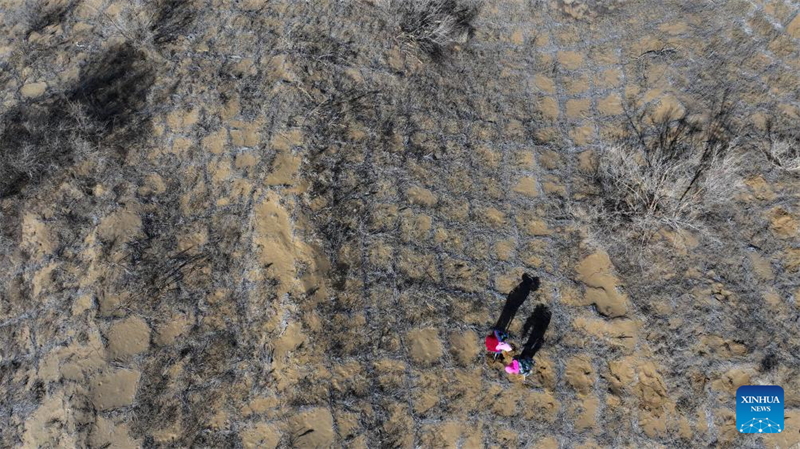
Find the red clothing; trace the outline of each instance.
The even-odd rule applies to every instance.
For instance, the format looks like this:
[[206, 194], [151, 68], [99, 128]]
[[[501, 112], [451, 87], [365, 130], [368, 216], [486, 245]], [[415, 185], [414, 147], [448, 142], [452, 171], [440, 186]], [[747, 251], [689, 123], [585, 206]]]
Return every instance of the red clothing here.
[[497, 346], [500, 342], [496, 337], [494, 333], [490, 334], [486, 338], [485, 342], [487, 350], [491, 352], [498, 352], [497, 350]]

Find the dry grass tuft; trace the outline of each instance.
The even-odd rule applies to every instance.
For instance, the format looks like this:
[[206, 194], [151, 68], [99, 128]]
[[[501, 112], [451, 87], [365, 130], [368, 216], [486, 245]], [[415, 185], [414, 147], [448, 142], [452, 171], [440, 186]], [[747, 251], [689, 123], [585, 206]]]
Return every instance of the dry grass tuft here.
[[767, 144], [761, 148], [767, 159], [775, 166], [788, 172], [796, 172], [800, 171], [800, 135], [798, 135], [795, 126], [790, 125], [785, 129], [777, 129], [774, 123], [770, 121], [766, 125], [765, 140]]
[[609, 147], [601, 153], [592, 179], [598, 190], [595, 214], [598, 221], [618, 230], [625, 229], [643, 237], [664, 229], [675, 231], [690, 230], [703, 231], [705, 221], [731, 203], [734, 197], [742, 168], [740, 156], [731, 131], [727, 113], [721, 111], [707, 120], [693, 120], [686, 114], [668, 114], [656, 120], [645, 114], [631, 119], [631, 137]]
[[161, 45], [175, 41], [180, 37], [186, 35], [197, 18], [200, 13], [201, 9], [190, 0], [164, 0], [154, 3], [157, 9], [153, 18], [150, 24], [150, 29], [153, 34], [153, 40], [156, 44]]
[[424, 52], [434, 61], [440, 61], [446, 58], [448, 52], [454, 45], [466, 43], [474, 34], [475, 29], [473, 25], [482, 5], [482, 0], [387, 0], [387, 6], [394, 16], [398, 18], [401, 32], [401, 39], [414, 45]]
[[800, 171], [800, 142], [795, 141], [783, 140], [784, 141], [775, 142], [770, 145], [768, 152], [768, 158], [777, 166], [784, 170], [792, 172]]
[[40, 32], [51, 26], [60, 24], [65, 20], [78, 3], [76, 0], [32, 0], [25, 3], [21, 11], [22, 18], [23, 23], [27, 25], [27, 35]]
[[0, 195], [0, 199], [19, 193], [27, 184], [35, 184], [52, 172], [73, 163], [76, 158], [81, 157], [91, 150], [91, 136], [98, 131], [94, 123], [86, 119], [85, 110], [77, 103], [66, 103], [59, 109], [34, 105], [24, 108], [15, 108], [4, 115], [0, 129]]
[[142, 52], [126, 44], [114, 47], [84, 67], [79, 81], [73, 89], [59, 96], [21, 105], [5, 113], [0, 120], [0, 199], [15, 195], [28, 185], [35, 185], [59, 169], [85, 159], [101, 144], [115, 150], [122, 158], [136, 136], [142, 134], [147, 96], [155, 78], [153, 67]]

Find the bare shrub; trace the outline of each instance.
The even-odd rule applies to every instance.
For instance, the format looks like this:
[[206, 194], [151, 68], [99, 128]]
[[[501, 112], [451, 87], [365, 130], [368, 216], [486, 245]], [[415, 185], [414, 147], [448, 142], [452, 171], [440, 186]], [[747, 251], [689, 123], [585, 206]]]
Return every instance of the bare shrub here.
[[397, 18], [401, 34], [400, 38], [416, 46], [435, 61], [443, 60], [454, 45], [467, 42], [474, 34], [475, 29], [473, 23], [479, 12], [482, 5], [482, 0], [386, 0], [387, 6], [393, 16]]
[[76, 0], [31, 0], [26, 2], [20, 10], [22, 20], [27, 26], [27, 35], [36, 32], [40, 32], [49, 26], [56, 25], [63, 22], [78, 3]]
[[800, 171], [800, 142], [784, 140], [771, 144], [769, 150], [770, 159], [775, 162], [776, 165], [787, 171]]
[[94, 123], [86, 119], [86, 110], [76, 103], [64, 102], [59, 108], [37, 105], [31, 105], [25, 108], [16, 108], [6, 113], [0, 125], [0, 150], [0, 199], [19, 193], [28, 183], [35, 184], [45, 176], [61, 167], [72, 164], [76, 157], [87, 153], [91, 146], [91, 136], [98, 131]]
[[606, 148], [601, 153], [592, 179], [598, 190], [596, 218], [614, 228], [624, 227], [638, 234], [646, 236], [663, 229], [674, 231], [704, 229], [704, 220], [732, 201], [740, 179], [741, 163], [727, 113], [721, 110], [707, 119], [692, 119], [686, 112], [679, 115], [671, 113], [654, 118], [646, 113], [630, 119], [631, 136], [614, 145]]
[[106, 15], [106, 26], [100, 32], [109, 37], [117, 35], [140, 48], [160, 54], [164, 53], [164, 46], [174, 43], [183, 37], [190, 36], [195, 22], [205, 13], [193, 0], [132, 0], [127, 2], [119, 14], [113, 17]]
[[768, 121], [766, 125], [765, 139], [766, 145], [762, 146], [762, 150], [769, 161], [775, 166], [783, 170], [790, 172], [796, 172], [800, 171], [800, 137], [797, 133], [796, 127], [791, 124], [784, 129], [779, 129], [772, 121]]
[[125, 134], [124, 138], [125, 144], [129, 144], [128, 140], [135, 135], [141, 133], [141, 129], [135, 129], [144, 123], [148, 115], [146, 111], [147, 96], [155, 80], [155, 68], [145, 52], [131, 44], [126, 43], [114, 47], [86, 66], [82, 71], [79, 82], [70, 95], [70, 100], [84, 105], [88, 115], [102, 127], [106, 133]]
[[181, 36], [186, 35], [200, 13], [201, 9], [190, 0], [162, 0], [155, 3], [157, 10], [150, 24], [150, 29], [153, 34], [153, 39], [156, 44], [160, 45], [172, 42], [176, 40]]
[[684, 158], [674, 159], [661, 152], [651, 153], [639, 147], [619, 145], [607, 148], [601, 157], [596, 176], [597, 183], [601, 188], [606, 212], [619, 221], [630, 223], [640, 229], [657, 229], [666, 226], [676, 229], [697, 227], [697, 221], [708, 213], [710, 206], [727, 202], [730, 198], [731, 183], [737, 177], [738, 161], [725, 149], [715, 149], [705, 154], [701, 153], [689, 154]]
[[0, 117], [0, 199], [19, 193], [27, 185], [34, 185], [55, 171], [87, 157], [100, 143], [117, 151], [116, 156], [124, 157], [135, 137], [142, 135], [147, 95], [155, 79], [155, 72], [144, 54], [129, 45], [115, 46], [83, 68], [78, 84], [64, 95], [17, 106]]

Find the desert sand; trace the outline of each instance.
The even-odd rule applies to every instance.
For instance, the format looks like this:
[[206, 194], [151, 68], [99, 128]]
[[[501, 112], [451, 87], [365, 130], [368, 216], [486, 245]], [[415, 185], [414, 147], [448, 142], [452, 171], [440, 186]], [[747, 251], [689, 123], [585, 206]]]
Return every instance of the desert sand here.
[[[133, 0], [4, 0], [0, 12], [0, 342], [0, 447], [461, 448], [800, 448], [800, 175], [761, 152], [771, 129], [797, 130], [800, 122], [800, 4], [781, 0], [696, 1], [546, 0], [416, 2], [439, 5], [450, 28], [425, 38], [398, 1]], [[650, 232], [607, 217], [594, 174], [609, 148], [624, 141], [634, 123], [643, 126], [685, 115], [702, 121], [722, 94], [731, 111], [729, 144], [745, 161], [729, 186], [731, 201], [694, 217], [691, 226], [660, 224]], [[525, 304], [510, 328], [518, 345], [523, 324], [535, 304], [548, 304], [554, 315], [531, 376], [509, 376], [483, 349], [483, 339], [524, 271], [542, 277], [542, 286]], [[735, 390], [746, 384], [780, 384], [786, 392], [786, 432], [769, 435], [741, 435], [735, 429]], [[780, 135], [797, 150], [800, 139]]]

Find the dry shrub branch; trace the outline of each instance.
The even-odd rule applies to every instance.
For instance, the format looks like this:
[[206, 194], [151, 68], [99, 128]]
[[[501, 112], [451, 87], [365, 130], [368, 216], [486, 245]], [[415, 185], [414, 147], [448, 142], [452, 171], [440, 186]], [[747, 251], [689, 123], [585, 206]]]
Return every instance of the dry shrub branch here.
[[708, 218], [730, 207], [739, 184], [742, 165], [736, 138], [737, 134], [732, 128], [727, 102], [722, 102], [709, 117], [699, 118], [685, 112], [678, 114], [671, 112], [657, 116], [647, 111], [629, 117], [630, 133], [627, 138], [601, 151], [592, 181], [597, 188], [596, 219], [616, 230], [626, 229], [640, 236], [651, 235], [660, 230], [680, 231], [685, 230], [703, 231]]
[[417, 47], [435, 61], [440, 61], [446, 58], [448, 52], [454, 45], [466, 43], [474, 34], [475, 30], [473, 25], [482, 5], [482, 0], [386, 0], [385, 5], [393, 18], [398, 21], [401, 39]]
[[765, 141], [767, 143], [761, 147], [766, 157], [770, 163], [782, 170], [789, 172], [800, 172], [800, 135], [795, 124], [790, 124], [783, 127], [779, 127], [771, 120], [766, 123]]

